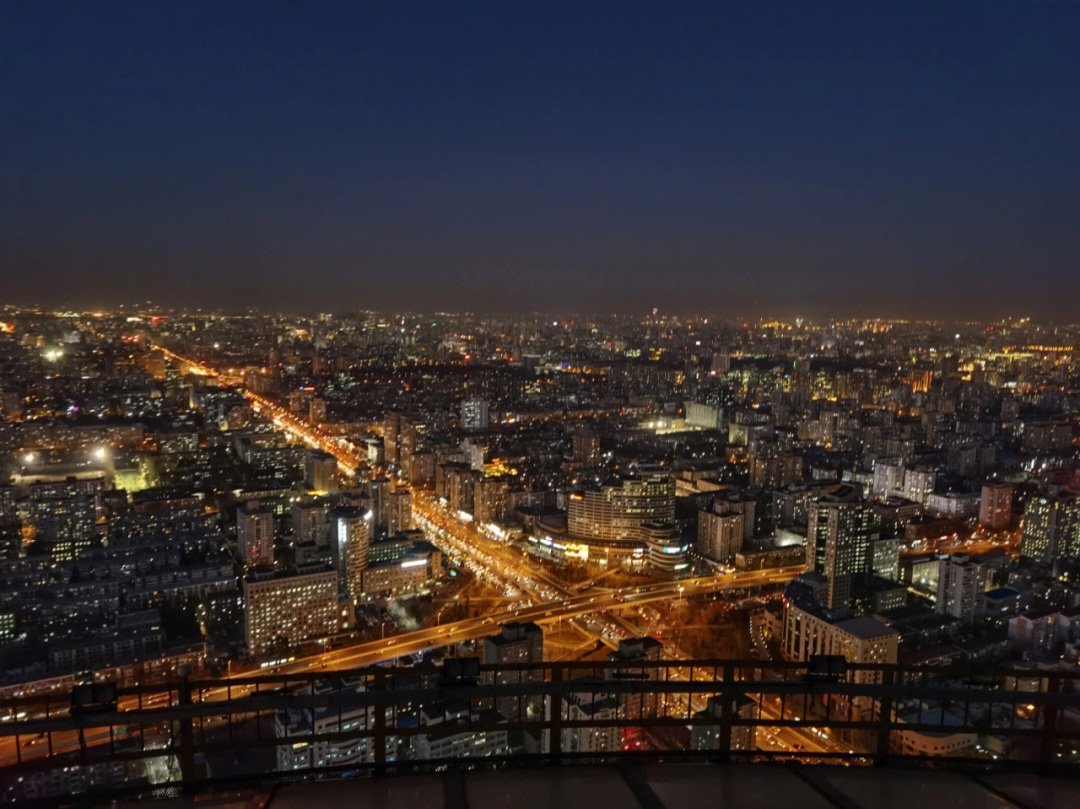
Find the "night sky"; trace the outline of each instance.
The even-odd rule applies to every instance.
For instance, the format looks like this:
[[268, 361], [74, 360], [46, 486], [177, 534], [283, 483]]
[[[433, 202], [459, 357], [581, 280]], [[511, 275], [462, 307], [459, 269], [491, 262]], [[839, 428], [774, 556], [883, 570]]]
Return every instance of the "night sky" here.
[[1080, 291], [1080, 4], [979, 2], [817, 4], [542, 3], [462, 4], [455, 10], [402, 3], [116, 3], [21, 1], [0, 9], [0, 302], [103, 305], [152, 299], [163, 304], [341, 311], [358, 308], [575, 312], [660, 310], [728, 317], [756, 315], [994, 317], [1014, 314], [1076, 321]]

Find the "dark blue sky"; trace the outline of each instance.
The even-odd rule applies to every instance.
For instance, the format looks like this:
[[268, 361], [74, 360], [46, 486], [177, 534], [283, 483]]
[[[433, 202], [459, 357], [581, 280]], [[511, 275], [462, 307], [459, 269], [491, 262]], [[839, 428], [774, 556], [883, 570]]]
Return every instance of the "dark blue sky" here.
[[499, 310], [662, 310], [738, 316], [761, 314], [991, 316], [1017, 313], [1075, 321], [1080, 291], [1080, 4], [990, 2], [903, 4], [719, 4], [464, 4], [456, 10], [403, 3], [74, 3], [25, 1], [0, 10], [0, 301], [42, 301], [97, 305], [151, 298], [170, 305], [257, 305], [298, 309], [395, 308]]

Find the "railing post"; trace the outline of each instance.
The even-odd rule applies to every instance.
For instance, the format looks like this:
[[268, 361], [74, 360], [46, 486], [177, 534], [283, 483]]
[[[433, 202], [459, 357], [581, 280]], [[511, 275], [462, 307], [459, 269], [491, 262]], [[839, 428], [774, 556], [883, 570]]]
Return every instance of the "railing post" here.
[[[386, 738], [387, 734], [386, 715], [387, 705], [377, 701], [375, 707], [374, 722], [373, 753], [375, 772], [380, 774], [384, 771], [386, 763]], [[379, 693], [386, 692], [386, 675], [384, 669], [378, 668], [374, 675], [373, 690]]]
[[726, 763], [730, 760], [731, 742], [734, 715], [735, 695], [733, 687], [735, 681], [733, 664], [725, 661], [722, 672], [722, 685], [727, 686], [724, 690], [721, 705], [719, 744], [717, 751], [717, 762]]
[[[896, 672], [891, 668], [883, 671], [881, 675], [882, 696], [879, 702], [879, 718], [874, 759], [874, 766], [885, 766], [888, 760], [892, 723], [893, 698], [891, 689], [895, 682]], [[849, 709], [849, 717], [851, 713]]]
[[[1053, 704], [1043, 704], [1041, 710], [1043, 723], [1040, 747], [1040, 761], [1043, 765], [1050, 764], [1053, 758], [1055, 734], [1057, 722], [1057, 706]], [[1057, 694], [1060, 690], [1061, 681], [1059, 673], [1049, 673], [1047, 680], [1047, 694]]]
[[[563, 704], [563, 700], [560, 688], [556, 685], [552, 693], [550, 703], [551, 718], [550, 725], [549, 754], [551, 763], [557, 765], [561, 757], [562, 741], [561, 735]], [[551, 683], [558, 684], [563, 680], [563, 667], [557, 663], [553, 663], [551, 671]]]
[[[193, 718], [190, 712], [184, 712], [180, 718], [180, 746], [179, 761], [182, 783], [185, 789], [189, 789], [195, 778]], [[193, 705], [190, 678], [190, 666], [184, 665], [179, 668], [180, 680], [178, 688], [179, 703], [181, 707]]]

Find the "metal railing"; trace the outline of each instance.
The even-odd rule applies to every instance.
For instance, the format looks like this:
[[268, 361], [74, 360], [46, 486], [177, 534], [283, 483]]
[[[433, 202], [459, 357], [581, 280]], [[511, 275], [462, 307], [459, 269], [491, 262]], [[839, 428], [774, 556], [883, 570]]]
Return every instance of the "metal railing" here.
[[179, 681], [160, 686], [76, 688], [70, 695], [0, 700], [0, 787], [9, 799], [46, 796], [50, 790], [111, 789], [126, 783], [196, 785], [211, 779], [272, 781], [307, 774], [366, 771], [374, 772], [524, 760], [555, 763], [577, 759], [623, 758], [647, 750], [669, 757], [838, 759], [846, 763], [884, 763], [895, 758], [966, 759], [993, 765], [1021, 762], [1066, 766], [1080, 765], [1080, 677], [1059, 671], [1006, 671], [990, 674], [951, 669], [848, 664], [837, 658], [816, 658], [808, 663], [722, 660], [582, 662], [482, 665], [474, 659], [453, 658], [440, 667], [388, 668]]

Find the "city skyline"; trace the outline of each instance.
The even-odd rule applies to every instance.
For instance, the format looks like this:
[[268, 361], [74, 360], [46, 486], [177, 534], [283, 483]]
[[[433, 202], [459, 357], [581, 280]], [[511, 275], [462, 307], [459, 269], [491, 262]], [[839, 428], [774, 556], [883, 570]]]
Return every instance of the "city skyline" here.
[[810, 11], [763, 4], [736, 10], [708, 5], [674, 12], [546, 6], [543, 11], [438, 11], [418, 6], [374, 13], [344, 5], [221, 10], [211, 6], [29, 6], [4, 17], [0, 161], [6, 186], [0, 235], [0, 301], [90, 308], [150, 297], [169, 307], [251, 306], [308, 311], [369, 308], [517, 313], [533, 311], [660, 311], [726, 317], [1030, 317], [1067, 322], [1080, 289], [1080, 210], [1075, 143], [1080, 135], [1080, 10], [1075, 5], [946, 3], [887, 10], [840, 4]]

